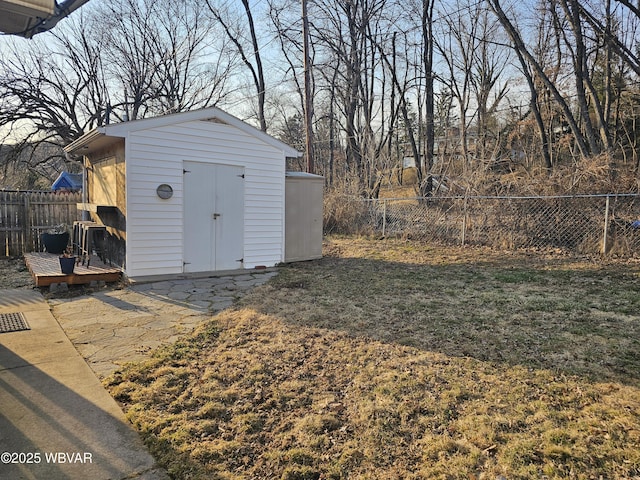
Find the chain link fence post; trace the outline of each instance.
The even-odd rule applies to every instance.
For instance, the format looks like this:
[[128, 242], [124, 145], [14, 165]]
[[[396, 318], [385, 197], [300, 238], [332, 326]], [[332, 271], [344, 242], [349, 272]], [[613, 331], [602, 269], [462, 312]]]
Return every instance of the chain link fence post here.
[[382, 229], [382, 236], [385, 237], [386, 235], [386, 231], [387, 211], [387, 201], [383, 199], [383, 210]]
[[463, 218], [462, 222], [461, 241], [462, 246], [465, 246], [466, 242], [467, 219], [468, 213], [468, 198], [465, 194], [463, 206]]
[[610, 201], [610, 197], [608, 194], [606, 197], [605, 206], [604, 225], [603, 234], [601, 254], [606, 256], [608, 251], [608, 241], [609, 219]]

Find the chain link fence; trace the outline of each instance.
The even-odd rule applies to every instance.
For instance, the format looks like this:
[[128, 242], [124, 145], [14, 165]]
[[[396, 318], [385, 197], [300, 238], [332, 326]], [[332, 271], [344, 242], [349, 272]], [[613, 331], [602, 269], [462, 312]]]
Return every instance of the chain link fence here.
[[358, 211], [349, 222], [355, 229], [385, 236], [401, 236], [452, 245], [480, 245], [506, 249], [532, 248], [543, 249], [555, 249], [584, 254], [603, 253], [628, 257], [640, 254], [640, 195], [580, 195], [575, 196], [521, 197], [492, 197], [486, 196], [414, 198], [408, 199], [348, 200], [349, 204]]

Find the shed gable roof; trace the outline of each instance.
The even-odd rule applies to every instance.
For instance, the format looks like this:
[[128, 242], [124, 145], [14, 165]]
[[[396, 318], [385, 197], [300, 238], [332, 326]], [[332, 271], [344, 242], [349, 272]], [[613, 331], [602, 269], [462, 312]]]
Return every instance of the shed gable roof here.
[[211, 121], [232, 126], [283, 152], [286, 157], [301, 157], [301, 153], [283, 142], [250, 125], [234, 116], [214, 107], [166, 115], [162, 116], [119, 123], [95, 128], [68, 145], [63, 149], [68, 153], [87, 153], [102, 147], [111, 142], [106, 137], [115, 138], [127, 138], [131, 133], [171, 125], [195, 121]]

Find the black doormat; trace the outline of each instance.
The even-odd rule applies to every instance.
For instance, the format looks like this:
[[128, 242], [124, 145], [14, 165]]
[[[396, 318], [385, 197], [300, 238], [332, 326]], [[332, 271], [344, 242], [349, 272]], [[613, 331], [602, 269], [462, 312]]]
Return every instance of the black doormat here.
[[0, 313], [0, 333], [6, 333], [20, 331], [25, 330], [29, 330], [30, 328], [21, 312], [17, 312], [15, 313]]

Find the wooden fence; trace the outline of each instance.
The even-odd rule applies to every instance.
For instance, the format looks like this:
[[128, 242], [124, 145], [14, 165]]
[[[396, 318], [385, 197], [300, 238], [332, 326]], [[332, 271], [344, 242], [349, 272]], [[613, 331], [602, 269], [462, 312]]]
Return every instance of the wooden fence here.
[[73, 222], [80, 219], [81, 212], [77, 210], [77, 203], [81, 202], [82, 194], [78, 193], [38, 191], [8, 191], [0, 190], [0, 256], [19, 256], [27, 252], [43, 251], [40, 238], [41, 233], [57, 225], [65, 224], [69, 230], [72, 228]]

